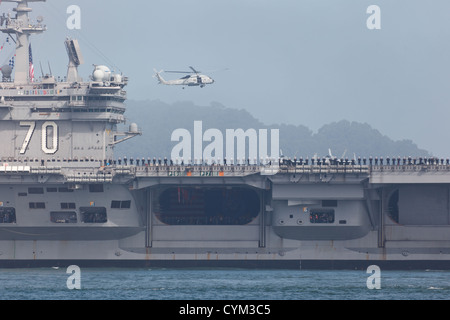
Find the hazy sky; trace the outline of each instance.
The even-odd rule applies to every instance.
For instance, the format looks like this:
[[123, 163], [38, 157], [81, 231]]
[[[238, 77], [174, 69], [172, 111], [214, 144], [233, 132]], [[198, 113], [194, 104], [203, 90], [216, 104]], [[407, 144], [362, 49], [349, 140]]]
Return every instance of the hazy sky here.
[[[43, 15], [49, 31], [32, 39], [35, 65], [41, 60], [46, 72], [49, 60], [54, 74], [66, 75], [67, 58], [63, 42], [67, 35], [79, 39], [85, 61], [79, 72], [86, 78], [92, 71], [92, 64], [116, 65], [129, 78], [128, 97], [135, 100], [157, 99], [170, 103], [178, 101], [191, 101], [199, 105], [207, 105], [215, 101], [232, 108], [245, 109], [266, 124], [284, 123], [305, 125], [315, 130], [328, 123], [344, 119], [367, 123], [393, 139], [409, 139], [438, 156], [450, 157], [450, 43], [450, 1], [446, 0], [275, 0], [149, 0], [145, 1], [89, 0], [76, 1], [50, 0], [43, 4], [30, 3], [34, 10], [32, 16]], [[214, 85], [202, 89], [196, 87], [184, 89], [159, 85], [153, 76], [153, 69], [186, 69], [191, 65], [201, 70], [230, 69], [209, 74], [217, 81]], [[73, 3], [81, 7], [81, 30], [75, 31], [66, 29], [67, 7]], [[381, 30], [369, 30], [365, 24], [369, 16], [366, 11], [371, 4], [381, 7]], [[7, 58], [4, 49], [0, 54], [2, 62]], [[3, 3], [0, 7], [3, 11], [11, 6]], [[173, 79], [178, 75], [165, 74], [166, 78]], [[145, 121], [161, 121], [161, 119], [149, 119]]]

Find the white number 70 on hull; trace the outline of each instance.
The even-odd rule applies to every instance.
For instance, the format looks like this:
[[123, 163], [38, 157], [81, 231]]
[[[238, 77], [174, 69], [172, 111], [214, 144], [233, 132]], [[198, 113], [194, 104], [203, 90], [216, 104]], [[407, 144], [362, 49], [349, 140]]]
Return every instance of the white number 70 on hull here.
[[[41, 131], [41, 145], [42, 151], [46, 154], [55, 154], [58, 149], [58, 127], [56, 123], [52, 121], [48, 121], [43, 123]], [[28, 126], [29, 128], [24, 141], [20, 150], [20, 154], [25, 154], [34, 132], [36, 125], [36, 121], [21, 121], [19, 126]], [[48, 145], [48, 133], [49, 129], [52, 129], [52, 133], [51, 146]]]

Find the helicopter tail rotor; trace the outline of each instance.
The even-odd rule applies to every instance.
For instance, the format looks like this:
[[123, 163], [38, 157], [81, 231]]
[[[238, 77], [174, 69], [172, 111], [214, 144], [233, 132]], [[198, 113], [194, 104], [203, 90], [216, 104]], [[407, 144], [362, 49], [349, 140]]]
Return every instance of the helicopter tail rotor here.
[[158, 80], [160, 84], [167, 84], [167, 81], [164, 80], [160, 74], [165, 71], [162, 70], [158, 72], [156, 69], [154, 69], [155, 75], [152, 77], [156, 77]]

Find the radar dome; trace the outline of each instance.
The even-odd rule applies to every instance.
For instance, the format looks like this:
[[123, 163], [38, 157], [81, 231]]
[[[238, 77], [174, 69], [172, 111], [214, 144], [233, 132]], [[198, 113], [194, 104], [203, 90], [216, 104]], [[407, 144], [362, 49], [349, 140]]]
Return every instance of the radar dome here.
[[12, 71], [12, 67], [8, 65], [5, 65], [1, 67], [1, 71], [4, 78], [11, 78]]
[[105, 75], [105, 73], [101, 70], [95, 70], [93, 74], [93, 80], [97, 82], [102, 81]]
[[138, 131], [138, 127], [136, 123], [131, 123], [129, 127], [129, 132], [133, 133], [137, 133]]
[[96, 66], [94, 71], [93, 74], [93, 80], [97, 82], [106, 81], [110, 81], [111, 76], [111, 72], [109, 68], [105, 66], [101, 65], [100, 66]]
[[116, 82], [120, 82], [118, 83], [122, 82], [122, 76], [119, 74], [115, 74], [114, 77], [114, 81]]

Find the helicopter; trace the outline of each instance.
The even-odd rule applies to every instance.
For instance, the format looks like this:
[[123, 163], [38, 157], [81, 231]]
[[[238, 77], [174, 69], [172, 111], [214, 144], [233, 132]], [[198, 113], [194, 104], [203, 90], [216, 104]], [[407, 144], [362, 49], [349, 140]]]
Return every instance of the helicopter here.
[[[214, 80], [208, 76], [201, 74], [201, 71], [199, 71], [190, 66], [191, 71], [164, 71], [162, 70], [159, 72], [154, 69], [155, 73], [155, 77], [158, 79], [160, 84], [169, 85], [179, 85], [183, 86], [183, 90], [187, 86], [200, 86], [200, 89], [204, 87], [208, 84], [213, 84]], [[189, 74], [179, 79], [173, 80], [165, 80], [160, 74], [164, 72], [169, 73], [178, 73]]]

